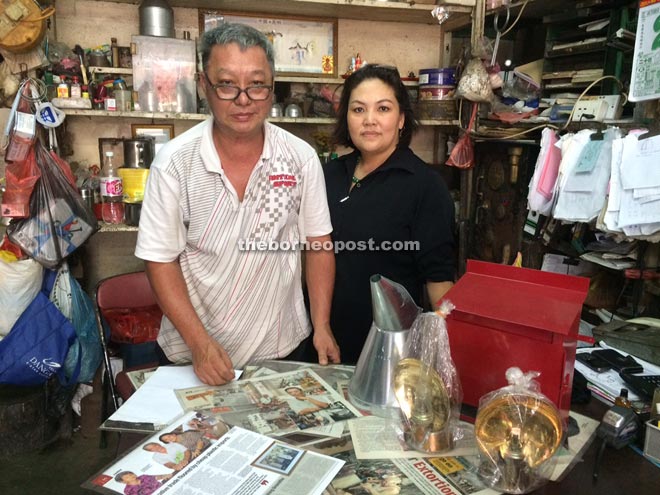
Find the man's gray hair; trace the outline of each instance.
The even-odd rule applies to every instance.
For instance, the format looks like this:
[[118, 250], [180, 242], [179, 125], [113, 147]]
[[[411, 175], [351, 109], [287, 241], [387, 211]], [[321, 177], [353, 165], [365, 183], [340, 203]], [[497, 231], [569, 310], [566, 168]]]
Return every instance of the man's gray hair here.
[[203, 69], [206, 71], [211, 51], [214, 45], [225, 45], [233, 43], [238, 44], [242, 51], [252, 47], [260, 47], [264, 50], [272, 72], [273, 78], [275, 74], [274, 49], [268, 38], [262, 33], [253, 27], [237, 23], [224, 23], [219, 26], [211, 30], [204, 33], [201, 40], [201, 53]]

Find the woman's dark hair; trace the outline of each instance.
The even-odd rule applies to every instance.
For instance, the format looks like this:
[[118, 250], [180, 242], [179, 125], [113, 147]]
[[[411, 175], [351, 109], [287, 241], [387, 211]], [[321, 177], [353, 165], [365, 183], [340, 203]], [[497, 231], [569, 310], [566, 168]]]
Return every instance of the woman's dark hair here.
[[419, 125], [415, 117], [408, 92], [401, 79], [396, 67], [373, 64], [368, 64], [353, 73], [346, 79], [341, 96], [337, 113], [337, 119], [333, 135], [333, 141], [337, 144], [354, 148], [349, 132], [347, 119], [349, 103], [352, 91], [365, 80], [374, 79], [380, 80], [392, 88], [401, 111], [405, 116], [404, 125], [399, 138], [399, 146], [404, 147], [409, 146], [413, 135]]
[[134, 472], [130, 471], [122, 471], [116, 475], [114, 479], [118, 482], [123, 483], [123, 477], [128, 474], [135, 474]]

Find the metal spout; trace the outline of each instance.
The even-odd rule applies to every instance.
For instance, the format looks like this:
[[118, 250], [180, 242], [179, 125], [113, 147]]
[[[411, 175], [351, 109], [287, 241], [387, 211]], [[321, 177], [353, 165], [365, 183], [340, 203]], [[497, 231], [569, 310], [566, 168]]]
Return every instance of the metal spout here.
[[388, 331], [399, 331], [409, 329], [419, 313], [419, 308], [406, 289], [401, 285], [378, 274], [371, 276], [370, 282], [372, 301], [373, 322], [378, 328]]

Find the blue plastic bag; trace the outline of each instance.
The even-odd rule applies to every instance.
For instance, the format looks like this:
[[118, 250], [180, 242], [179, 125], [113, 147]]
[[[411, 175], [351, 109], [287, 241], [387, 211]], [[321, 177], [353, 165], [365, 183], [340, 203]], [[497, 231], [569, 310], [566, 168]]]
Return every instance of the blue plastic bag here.
[[0, 383], [22, 386], [35, 386], [43, 384], [53, 376], [57, 376], [63, 385], [69, 385], [77, 380], [80, 369], [80, 359], [75, 362], [68, 379], [64, 363], [71, 348], [77, 348], [77, 335], [71, 323], [48, 298], [49, 288], [45, 280], [45, 287], [28, 306], [16, 322], [7, 336], [0, 341]]
[[50, 294], [50, 299], [72, 324], [78, 337], [79, 345], [74, 345], [65, 362], [65, 369], [67, 376], [71, 374], [77, 365], [79, 358], [81, 359], [81, 369], [78, 378], [78, 382], [84, 383], [92, 381], [102, 359], [102, 347], [97, 328], [93, 303], [73, 276], [65, 262], [57, 272], [46, 271], [46, 277], [53, 280], [53, 288]]

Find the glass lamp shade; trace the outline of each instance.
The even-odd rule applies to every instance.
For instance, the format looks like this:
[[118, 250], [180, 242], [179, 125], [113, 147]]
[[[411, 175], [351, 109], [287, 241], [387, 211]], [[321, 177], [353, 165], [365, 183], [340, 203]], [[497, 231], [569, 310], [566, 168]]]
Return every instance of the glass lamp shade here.
[[479, 473], [492, 486], [508, 493], [525, 493], [545, 482], [548, 474], [547, 463], [557, 451], [563, 439], [563, 424], [557, 408], [548, 400], [538, 396], [520, 393], [511, 393], [498, 396], [485, 404], [478, 412], [475, 424], [475, 433], [482, 460]]

